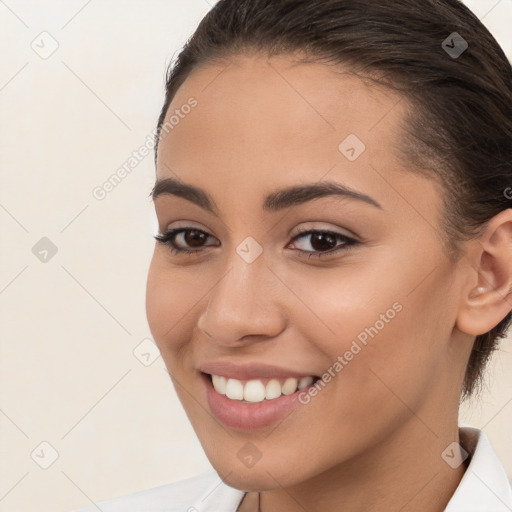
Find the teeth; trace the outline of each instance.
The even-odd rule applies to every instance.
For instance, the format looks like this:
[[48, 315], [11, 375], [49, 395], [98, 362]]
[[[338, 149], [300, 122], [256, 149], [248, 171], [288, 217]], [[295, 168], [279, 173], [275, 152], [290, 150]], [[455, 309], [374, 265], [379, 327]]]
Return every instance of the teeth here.
[[261, 381], [257, 380], [249, 380], [245, 385], [243, 394], [244, 400], [251, 402], [262, 402], [265, 398], [265, 388]]
[[212, 375], [212, 377], [213, 385], [216, 391], [221, 394], [226, 394], [226, 388], [227, 380], [226, 378], [222, 376]]
[[298, 380], [295, 378], [288, 378], [285, 382], [282, 387], [282, 393], [286, 395], [288, 395], [294, 393], [297, 389]]
[[272, 379], [268, 381], [266, 388], [265, 397], [267, 400], [277, 398], [282, 394], [281, 390], [281, 386], [278, 380], [276, 379]]
[[214, 389], [220, 394], [224, 395], [233, 400], [245, 401], [249, 402], [256, 403], [277, 398], [283, 395], [289, 395], [297, 391], [305, 388], [311, 385], [314, 379], [310, 376], [299, 378], [287, 378], [282, 385], [278, 379], [270, 379], [265, 386], [262, 381], [258, 379], [249, 380], [244, 384], [239, 380], [216, 375], [212, 375], [212, 381]]
[[308, 376], [309, 377], [302, 377], [299, 382], [298, 387], [299, 390], [303, 389], [306, 387], [310, 386], [313, 382], [313, 378]]
[[240, 381], [235, 379], [228, 379], [226, 386], [226, 396], [231, 399], [238, 400], [243, 400], [244, 387]]

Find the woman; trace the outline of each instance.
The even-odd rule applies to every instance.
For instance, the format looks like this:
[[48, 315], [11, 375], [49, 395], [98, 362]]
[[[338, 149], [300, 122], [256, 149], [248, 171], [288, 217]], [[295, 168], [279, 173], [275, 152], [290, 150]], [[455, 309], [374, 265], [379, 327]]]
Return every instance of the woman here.
[[479, 20], [458, 0], [220, 0], [206, 16], [168, 73], [165, 102], [158, 123], [156, 156], [157, 180], [152, 192], [160, 229], [148, 277], [147, 310], [149, 325], [186, 413], [215, 471], [98, 504], [102, 512], [119, 511], [390, 511], [455, 512], [512, 510], [512, 491], [501, 463], [483, 430], [457, 423], [459, 403], [478, 391], [487, 362], [510, 324], [512, 300], [512, 69], [501, 48]]

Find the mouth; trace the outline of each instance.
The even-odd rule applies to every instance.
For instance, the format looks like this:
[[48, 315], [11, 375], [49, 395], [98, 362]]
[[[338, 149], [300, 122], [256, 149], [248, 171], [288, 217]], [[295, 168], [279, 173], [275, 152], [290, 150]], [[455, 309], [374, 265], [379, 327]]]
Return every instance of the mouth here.
[[245, 431], [260, 429], [271, 426], [285, 419], [296, 408], [300, 405], [299, 395], [305, 392], [321, 378], [316, 376], [288, 377], [283, 378], [271, 377], [253, 378], [249, 380], [242, 380], [225, 376], [200, 372], [200, 376], [206, 388], [206, 398], [210, 409], [214, 416], [223, 424], [231, 429]]
[[284, 395], [287, 396], [309, 387], [320, 378], [316, 376], [307, 376], [298, 378], [294, 377], [280, 378], [262, 378], [246, 380], [241, 380], [213, 374], [204, 374], [209, 378], [215, 391], [219, 394], [225, 396], [229, 399], [239, 401], [245, 403], [259, 403], [270, 400], [274, 400]]

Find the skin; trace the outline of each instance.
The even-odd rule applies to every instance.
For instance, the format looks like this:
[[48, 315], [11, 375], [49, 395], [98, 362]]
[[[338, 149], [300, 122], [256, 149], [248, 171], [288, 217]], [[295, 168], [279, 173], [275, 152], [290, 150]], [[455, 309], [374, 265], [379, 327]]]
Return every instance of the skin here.
[[[167, 194], [154, 199], [160, 232], [189, 225], [208, 234], [197, 256], [171, 254], [167, 246], [157, 242], [147, 280], [147, 320], [184, 408], [213, 467], [227, 484], [249, 492], [240, 510], [252, 510], [255, 491], [261, 491], [261, 511], [337, 510], [393, 512], [400, 511], [442, 512], [467, 469], [464, 463], [454, 470], [440, 456], [450, 443], [458, 441], [458, 406], [463, 376], [475, 335], [487, 332], [511, 311], [512, 278], [512, 209], [494, 217], [480, 238], [466, 243], [464, 257], [455, 265], [444, 252], [440, 233], [441, 191], [432, 181], [412, 173], [395, 150], [407, 104], [389, 91], [317, 63], [297, 65], [289, 56], [246, 55], [196, 68], [176, 93], [167, 117], [194, 96], [199, 104], [160, 141], [156, 178], [173, 177], [205, 189], [219, 206], [220, 219], [185, 199]], [[201, 363], [218, 359], [282, 365], [312, 375], [321, 375], [348, 349], [361, 331], [371, 326], [397, 301], [403, 308], [308, 404], [299, 406], [278, 425], [249, 432], [225, 427], [211, 413], [197, 368]], [[374, 198], [382, 209], [351, 199], [324, 197], [274, 213], [262, 210], [263, 196], [279, 188], [327, 180], [342, 183]], [[309, 234], [291, 242], [299, 227], [333, 231], [361, 241], [354, 247], [323, 258], [307, 258], [307, 251], [322, 252]], [[352, 163], [337, 148], [348, 134], [357, 134], [367, 149]], [[263, 253], [250, 265], [236, 253], [236, 247], [249, 235], [262, 246]], [[253, 467], [245, 467], [236, 454], [250, 440], [263, 455]], [[190, 240], [178, 235], [177, 244], [188, 249]]]

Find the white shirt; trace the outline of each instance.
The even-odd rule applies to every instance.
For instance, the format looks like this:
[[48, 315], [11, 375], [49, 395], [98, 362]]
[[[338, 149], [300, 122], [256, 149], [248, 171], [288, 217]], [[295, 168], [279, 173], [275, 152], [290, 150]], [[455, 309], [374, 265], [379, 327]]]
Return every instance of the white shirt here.
[[[225, 485], [214, 470], [210, 470], [194, 477], [101, 502], [80, 509], [73, 512], [98, 512], [98, 507], [103, 512], [235, 512], [244, 496], [244, 492]], [[444, 512], [512, 512], [512, 488], [502, 464], [485, 433], [481, 430], [470, 425], [459, 425], [461, 444], [469, 454], [470, 461], [463, 477]]]

